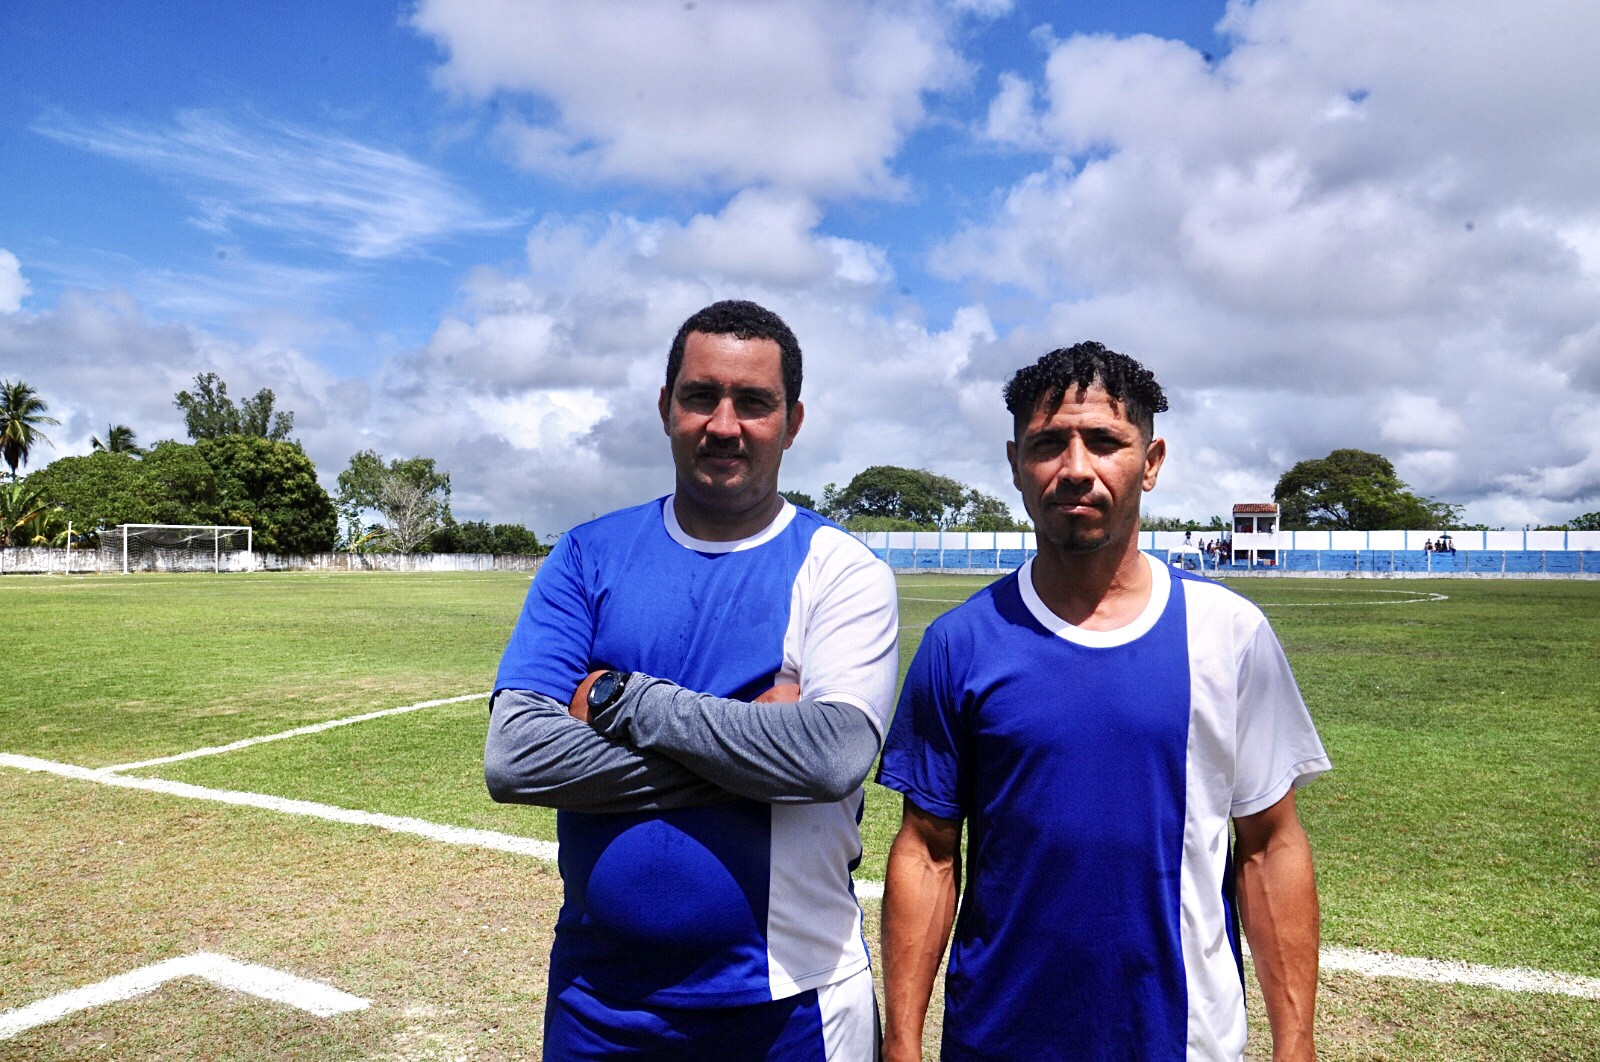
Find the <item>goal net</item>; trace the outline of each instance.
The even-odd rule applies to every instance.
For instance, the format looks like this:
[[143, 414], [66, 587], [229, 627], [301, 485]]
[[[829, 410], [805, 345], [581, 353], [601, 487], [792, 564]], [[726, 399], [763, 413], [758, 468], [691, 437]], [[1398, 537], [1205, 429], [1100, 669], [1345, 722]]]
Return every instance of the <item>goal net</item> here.
[[248, 571], [253, 569], [252, 532], [249, 526], [207, 525], [169, 525], [125, 524], [101, 536], [101, 549], [118, 555], [122, 572], [201, 572]]

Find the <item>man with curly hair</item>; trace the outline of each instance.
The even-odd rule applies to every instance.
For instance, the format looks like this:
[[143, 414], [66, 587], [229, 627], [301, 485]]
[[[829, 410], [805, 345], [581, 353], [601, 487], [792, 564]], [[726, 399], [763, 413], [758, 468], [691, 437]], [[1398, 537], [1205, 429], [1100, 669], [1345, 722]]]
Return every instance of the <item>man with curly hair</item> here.
[[[941, 1046], [944, 1059], [1238, 1059], [1247, 1034], [1236, 909], [1251, 946], [1279, 1059], [1312, 1059], [1319, 913], [1309, 843], [1296, 814], [1293, 791], [1330, 767], [1278, 642], [1258, 608], [1218, 584], [1171, 568], [1137, 548], [1141, 495], [1154, 487], [1167, 450], [1153, 423], [1168, 401], [1152, 374], [1136, 361], [1093, 342], [1051, 352], [1014, 375], [1004, 392], [1015, 430], [1006, 448], [1014, 478], [1036, 530], [1037, 556], [931, 625], [911, 666], [884, 751], [878, 781], [904, 795], [902, 825], [890, 853], [883, 918], [887, 1060], [918, 1060], [931, 987], [953, 925]], [[969, 830], [963, 881], [962, 828]]]

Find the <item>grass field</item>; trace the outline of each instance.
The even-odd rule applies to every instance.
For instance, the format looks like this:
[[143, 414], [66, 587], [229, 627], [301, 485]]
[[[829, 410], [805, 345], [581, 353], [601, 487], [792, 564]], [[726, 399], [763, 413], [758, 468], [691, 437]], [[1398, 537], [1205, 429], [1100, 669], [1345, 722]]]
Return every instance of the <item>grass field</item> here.
[[[170, 782], [550, 840], [551, 814], [491, 804], [482, 791], [484, 692], [528, 583], [526, 574], [317, 575], [18, 578], [0, 580], [6, 623], [0, 696], [0, 822], [0, 1034], [9, 1011], [160, 961], [209, 951], [295, 973], [372, 1001], [369, 1008], [328, 1019], [190, 979], [0, 1039], [0, 1058], [140, 1057], [509, 1058], [537, 1054], [545, 954], [560, 887], [550, 866], [532, 857], [261, 807], [228, 806]], [[1232, 584], [1265, 607], [1287, 650], [1337, 768], [1300, 797], [1318, 861], [1327, 946], [1600, 978], [1600, 667], [1600, 582], [1384, 581], [1261, 579]], [[1324, 971], [1319, 1027], [1325, 1059], [1600, 1059], [1600, 1000]], [[900, 579], [903, 665], [927, 624], [984, 580], [917, 575]], [[898, 816], [898, 797], [869, 784], [862, 879], [878, 881]], [[453, 697], [465, 699], [210, 755], [130, 768], [134, 764], [352, 716]], [[31, 770], [17, 756], [112, 773]]]

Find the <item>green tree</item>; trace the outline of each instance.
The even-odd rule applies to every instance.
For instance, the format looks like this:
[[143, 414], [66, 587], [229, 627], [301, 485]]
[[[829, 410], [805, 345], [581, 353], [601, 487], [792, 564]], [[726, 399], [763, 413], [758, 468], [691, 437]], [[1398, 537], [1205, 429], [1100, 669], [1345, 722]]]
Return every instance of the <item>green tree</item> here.
[[300, 554], [330, 550], [337, 525], [330, 498], [316, 480], [314, 467], [297, 443], [235, 435], [186, 444], [168, 440], [157, 443], [141, 460], [125, 452], [102, 451], [60, 459], [29, 477], [79, 530], [89, 533], [110, 529], [125, 523], [251, 525], [257, 548], [275, 553]]
[[920, 528], [935, 528], [954, 522], [966, 501], [966, 488], [955, 480], [923, 470], [891, 466], [872, 466], [857, 474], [843, 490], [830, 483], [824, 488], [823, 511], [832, 518], [846, 524], [854, 517], [884, 517], [906, 521]]
[[924, 470], [890, 466], [872, 466], [857, 474], [843, 490], [832, 484], [825, 485], [821, 507], [817, 510], [852, 530], [863, 531], [944, 529], [978, 531], [1030, 530], [1030, 524], [1014, 519], [1005, 501], [949, 478]]
[[28, 546], [34, 544], [38, 528], [46, 515], [56, 510], [45, 492], [45, 484], [35, 483], [36, 475], [0, 485], [0, 547]]
[[948, 529], [962, 531], [986, 532], [1031, 530], [1031, 525], [1012, 516], [1009, 506], [1001, 499], [973, 488], [966, 491], [961, 509], [956, 515], [954, 524]]
[[338, 477], [338, 507], [346, 526], [347, 540], [353, 540], [350, 530], [361, 525], [363, 513], [370, 510], [378, 512], [384, 519], [384, 544], [398, 552], [409, 553], [424, 545], [449, 518], [450, 474], [437, 470], [434, 459], [419, 456], [406, 459], [393, 459], [386, 464], [376, 451], [368, 449], [352, 455], [349, 465]]
[[241, 405], [236, 405], [228, 395], [226, 383], [215, 373], [200, 373], [195, 378], [195, 392], [181, 391], [175, 395], [174, 404], [184, 412], [188, 436], [196, 441], [235, 435], [244, 435], [279, 441], [287, 440], [293, 425], [293, 412], [274, 411], [275, 395], [271, 389], [263, 388]]
[[1225, 531], [1228, 526], [1220, 515], [1213, 515], [1207, 523], [1203, 524], [1191, 519], [1182, 519], [1168, 516], [1150, 515], [1140, 515], [1140, 531], [1203, 530]]
[[520, 524], [502, 523], [491, 525], [484, 521], [469, 521], [458, 523], [448, 518], [429, 540], [429, 548], [436, 553], [472, 553], [506, 555], [543, 555], [549, 550], [531, 530]]
[[148, 490], [143, 480], [143, 464], [129, 454], [98, 451], [91, 454], [61, 458], [28, 477], [27, 482], [38, 486], [52, 503], [59, 506], [78, 531], [90, 534], [126, 523], [196, 523], [193, 512], [185, 509], [181, 519], [155, 519]]
[[818, 502], [807, 493], [798, 491], [782, 490], [781, 494], [794, 505], [815, 511], [819, 511]]
[[1274, 491], [1274, 499], [1280, 506], [1281, 527], [1286, 530], [1342, 530], [1425, 529], [1450, 526], [1458, 520], [1458, 507], [1432, 501], [1413, 494], [1397, 476], [1391, 462], [1379, 454], [1353, 449], [1338, 449], [1324, 458], [1301, 461], [1281, 476]]
[[135, 431], [126, 425], [120, 424], [113, 424], [108, 426], [104, 440], [97, 436], [91, 436], [92, 450], [114, 453], [127, 453], [139, 457], [146, 451], [137, 445]]
[[196, 441], [194, 448], [215, 473], [216, 497], [214, 517], [200, 522], [251, 525], [256, 548], [270, 553], [301, 555], [332, 550], [337, 528], [337, 518], [331, 498], [317, 481], [314, 465], [297, 443], [246, 435], [232, 435]]
[[43, 425], [59, 425], [60, 421], [47, 415], [48, 405], [33, 388], [21, 381], [0, 381], [0, 454], [10, 469], [13, 481], [18, 480], [18, 467], [26, 464], [33, 448], [37, 443], [49, 441], [40, 429]]
[[1568, 528], [1572, 530], [1600, 530], [1600, 512], [1591, 512], [1573, 518], [1568, 524]]

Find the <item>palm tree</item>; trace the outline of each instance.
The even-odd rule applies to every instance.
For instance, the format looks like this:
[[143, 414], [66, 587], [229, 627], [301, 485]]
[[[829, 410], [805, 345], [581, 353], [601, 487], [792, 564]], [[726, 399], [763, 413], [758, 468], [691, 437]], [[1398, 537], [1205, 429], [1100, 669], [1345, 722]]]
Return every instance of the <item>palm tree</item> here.
[[45, 415], [48, 407], [33, 388], [19, 380], [0, 382], [0, 454], [10, 468], [13, 481], [18, 479], [18, 467], [25, 464], [34, 445], [40, 441], [50, 441], [38, 428], [42, 425], [58, 425], [60, 421]]
[[31, 545], [34, 537], [34, 525], [53, 508], [44, 496], [44, 486], [33, 481], [15, 481], [0, 486], [0, 546], [14, 546]]
[[136, 436], [134, 430], [124, 424], [113, 424], [108, 426], [108, 430], [104, 440], [97, 436], [91, 437], [92, 449], [98, 452], [125, 453], [135, 456], [141, 456], [146, 452], [136, 444]]

